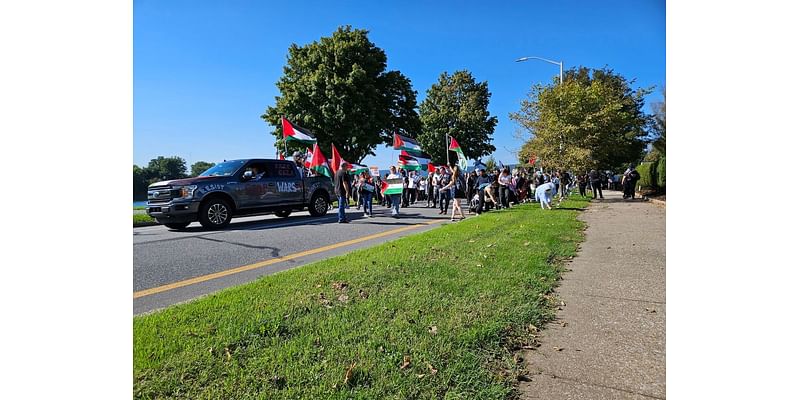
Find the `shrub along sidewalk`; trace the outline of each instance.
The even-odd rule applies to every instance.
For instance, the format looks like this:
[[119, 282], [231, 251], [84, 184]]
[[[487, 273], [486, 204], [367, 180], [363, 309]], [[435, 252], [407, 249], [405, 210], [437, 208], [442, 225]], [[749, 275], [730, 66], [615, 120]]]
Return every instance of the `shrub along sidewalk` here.
[[139, 398], [275, 398], [296, 399], [396, 398], [503, 399], [512, 394], [521, 365], [515, 351], [533, 344], [536, 327], [553, 316], [554, 302], [549, 296], [559, 277], [558, 260], [574, 255], [584, 227], [575, 217], [587, 201], [570, 199], [551, 212], [529, 204], [467, 220], [277, 274], [152, 314], [134, 318], [134, 397]]

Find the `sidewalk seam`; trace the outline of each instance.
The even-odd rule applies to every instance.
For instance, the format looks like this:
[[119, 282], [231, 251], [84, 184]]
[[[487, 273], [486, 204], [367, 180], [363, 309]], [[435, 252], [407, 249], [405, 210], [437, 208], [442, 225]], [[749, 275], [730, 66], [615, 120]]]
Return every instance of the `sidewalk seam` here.
[[576, 379], [570, 378], [542, 372], [542, 374], [549, 376], [555, 379], [559, 379], [563, 380], [591, 386], [599, 387], [607, 389], [619, 391], [651, 398], [656, 399], [662, 400], [666, 400], [666, 398], [638, 392], [632, 390], [614, 387], [596, 383], [591, 382], [587, 382]]

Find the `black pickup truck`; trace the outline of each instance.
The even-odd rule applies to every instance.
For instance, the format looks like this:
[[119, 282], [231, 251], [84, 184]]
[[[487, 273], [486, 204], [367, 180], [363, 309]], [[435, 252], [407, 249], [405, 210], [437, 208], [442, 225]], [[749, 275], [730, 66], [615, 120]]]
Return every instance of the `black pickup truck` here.
[[307, 209], [312, 216], [321, 216], [327, 213], [331, 200], [335, 198], [331, 179], [325, 176], [307, 177], [292, 161], [268, 159], [227, 160], [207, 170], [198, 177], [152, 183], [148, 188], [147, 213], [159, 223], [176, 230], [185, 229], [192, 221], [199, 221], [202, 226], [209, 229], [219, 229], [228, 225], [234, 216], [273, 213], [281, 217], [288, 217], [292, 211]]

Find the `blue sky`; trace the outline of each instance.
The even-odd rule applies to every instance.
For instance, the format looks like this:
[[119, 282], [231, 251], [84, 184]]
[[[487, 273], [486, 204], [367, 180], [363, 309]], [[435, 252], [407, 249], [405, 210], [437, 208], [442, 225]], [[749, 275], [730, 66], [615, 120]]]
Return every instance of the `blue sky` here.
[[[303, 45], [330, 35], [340, 24], [370, 30], [370, 39], [387, 53], [389, 70], [398, 70], [410, 78], [420, 104], [429, 88], [443, 71], [469, 70], [480, 81], [487, 81], [492, 96], [488, 110], [500, 120], [494, 132], [495, 158], [506, 163], [516, 163], [515, 151], [522, 143], [513, 134], [520, 128], [507, 116], [518, 109], [533, 83], [547, 83], [558, 74], [558, 66], [539, 61], [513, 62], [521, 56], [536, 56], [564, 62], [565, 70], [579, 65], [594, 68], [609, 67], [635, 82], [633, 87], [666, 86], [666, 34], [664, 1], [385, 1], [303, 1], [279, 2], [249, 1], [138, 1], [134, 2], [134, 164], [143, 165], [159, 155], [184, 157], [189, 165], [197, 161], [219, 162], [224, 159], [275, 156], [274, 140], [261, 115], [279, 93], [275, 85], [281, 75], [290, 44]], [[363, 163], [385, 168], [394, 161], [391, 149], [379, 147], [376, 157], [368, 157]], [[661, 99], [660, 88], [648, 97], [645, 112], [650, 112], [649, 103]]]

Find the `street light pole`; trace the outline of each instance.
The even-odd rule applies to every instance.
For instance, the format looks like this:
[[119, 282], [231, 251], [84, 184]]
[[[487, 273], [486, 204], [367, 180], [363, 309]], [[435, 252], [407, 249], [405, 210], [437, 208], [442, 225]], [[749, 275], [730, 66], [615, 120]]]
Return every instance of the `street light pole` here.
[[539, 57], [531, 56], [527, 56], [529, 57], [523, 57], [516, 60], [516, 62], [522, 62], [526, 61], [530, 59], [535, 59], [547, 62], [556, 65], [558, 65], [560, 69], [560, 84], [563, 84], [563, 62], [558, 62], [543, 58]]
[[[559, 81], [559, 85], [563, 85], [563, 62], [551, 60], [539, 57], [533, 56], [529, 56], [527, 57], [522, 57], [514, 61], [521, 62], [526, 61], [530, 59], [534, 59], [539, 60], [559, 66], [559, 70], [560, 72], [559, 76], [560, 80]], [[563, 132], [561, 132], [559, 136], [559, 154], [560, 156], [563, 152], [564, 143]]]

